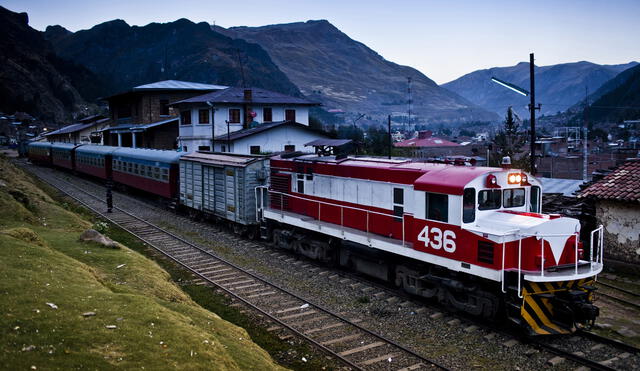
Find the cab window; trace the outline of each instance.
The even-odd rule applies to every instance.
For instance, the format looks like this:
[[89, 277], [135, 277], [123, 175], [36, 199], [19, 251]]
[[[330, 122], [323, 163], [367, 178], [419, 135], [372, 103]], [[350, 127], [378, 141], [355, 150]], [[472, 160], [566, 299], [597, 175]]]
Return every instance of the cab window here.
[[540, 200], [540, 187], [536, 186], [532, 186], [531, 188], [530, 201], [530, 211], [536, 213], [540, 213], [540, 206], [539, 208]]
[[426, 219], [444, 222], [447, 223], [448, 221], [448, 195], [444, 194], [430, 193], [426, 193]]
[[503, 193], [503, 204], [504, 208], [520, 207], [524, 206], [525, 200], [525, 192], [524, 188], [518, 188], [514, 189], [505, 189]]
[[484, 190], [479, 192], [478, 197], [478, 210], [484, 210], [499, 209], [501, 206], [502, 193], [501, 190]]
[[475, 211], [476, 207], [475, 203], [476, 193], [475, 188], [465, 188], [463, 195], [463, 223], [472, 223], [475, 219]]

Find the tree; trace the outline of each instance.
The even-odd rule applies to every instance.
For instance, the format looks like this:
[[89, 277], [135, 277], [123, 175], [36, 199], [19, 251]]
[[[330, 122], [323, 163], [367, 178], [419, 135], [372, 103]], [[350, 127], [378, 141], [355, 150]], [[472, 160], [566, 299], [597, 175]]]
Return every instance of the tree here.
[[520, 126], [515, 119], [513, 111], [509, 106], [502, 129], [496, 134], [493, 140], [494, 147], [496, 150], [500, 161], [504, 157], [508, 156], [512, 159], [512, 163], [517, 167], [523, 169], [528, 169], [528, 154], [522, 154], [522, 148], [526, 142], [526, 133], [520, 132]]

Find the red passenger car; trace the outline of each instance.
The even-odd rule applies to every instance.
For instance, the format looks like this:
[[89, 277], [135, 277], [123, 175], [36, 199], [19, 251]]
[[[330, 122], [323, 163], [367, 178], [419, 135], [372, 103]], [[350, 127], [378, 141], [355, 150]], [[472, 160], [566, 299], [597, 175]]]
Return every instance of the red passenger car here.
[[177, 197], [178, 193], [178, 179], [179, 175], [178, 162], [181, 154], [175, 151], [133, 148], [119, 148], [112, 152], [112, 165], [113, 181], [166, 198], [173, 199]]
[[51, 149], [52, 165], [70, 170], [74, 170], [75, 164], [75, 149], [83, 144], [77, 145], [78, 144], [67, 143], [55, 142], [51, 144]]
[[107, 179], [111, 175], [112, 169], [112, 156], [114, 151], [118, 149], [118, 147], [95, 145], [86, 145], [80, 147], [75, 150], [75, 160], [76, 170], [77, 172], [89, 175], [103, 179]]

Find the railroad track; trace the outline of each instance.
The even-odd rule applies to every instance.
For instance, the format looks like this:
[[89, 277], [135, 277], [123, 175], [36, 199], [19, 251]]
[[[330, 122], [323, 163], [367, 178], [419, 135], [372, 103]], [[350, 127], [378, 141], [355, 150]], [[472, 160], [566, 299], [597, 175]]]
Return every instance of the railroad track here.
[[[292, 293], [290, 299], [280, 299], [275, 293], [261, 296], [256, 296], [246, 301], [238, 296], [238, 300], [250, 307], [261, 305], [266, 301], [266, 309], [254, 308], [277, 324], [271, 327], [270, 330], [285, 329], [307, 340], [321, 349], [341, 360], [340, 353], [350, 350], [336, 346], [342, 344], [345, 348], [348, 344], [331, 343], [323, 346], [323, 342], [356, 340], [347, 332], [335, 333], [336, 329], [347, 330], [346, 322], [352, 322], [356, 328], [360, 327], [355, 322], [334, 314], [336, 320], [312, 317], [318, 313], [331, 317], [332, 313], [328, 310], [324, 311], [321, 306], [315, 306]], [[602, 370], [629, 369], [640, 369], [640, 350], [636, 348], [618, 341], [587, 332], [579, 332], [567, 341], [567, 337], [556, 339], [545, 338], [539, 339], [520, 338], [516, 335], [487, 325], [476, 320], [475, 324], [490, 333], [495, 332], [511, 339], [504, 343], [508, 344], [515, 339], [544, 351], [592, 369]], [[235, 298], [235, 289], [249, 295], [263, 294], [269, 291], [278, 290], [277, 286], [230, 263], [225, 267], [220, 269], [230, 268], [232, 271], [218, 271], [217, 264], [192, 266], [193, 262], [198, 262], [202, 254], [223, 261], [209, 251], [177, 236], [163, 231], [173, 239], [193, 249], [197, 250], [198, 254], [185, 256], [181, 249], [179, 256], [172, 257], [153, 244], [163, 245], [163, 240], [153, 240], [148, 237], [156, 232], [159, 227], [131, 215], [139, 223], [143, 223], [137, 228], [151, 227], [146, 230], [142, 229], [138, 236], [152, 247], [192, 272], [205, 282], [216, 285]], [[392, 362], [385, 362], [379, 358], [389, 354], [396, 355], [392, 352], [382, 352], [382, 354], [369, 355], [368, 350], [378, 348], [390, 349], [381, 345], [350, 354], [357, 354], [361, 357], [352, 361], [353, 357], [346, 356], [344, 363], [355, 369], [398, 369], [443, 368], [434, 362], [424, 359], [411, 365], [402, 364], [402, 368], [397, 362], [398, 358], [391, 357]], [[338, 281], [347, 276], [356, 282], [361, 282], [365, 285], [389, 292], [389, 296], [411, 301], [409, 297], [383, 285], [373, 283], [357, 275], [345, 272], [338, 272], [333, 274], [327, 274], [328, 278], [339, 274]], [[251, 277], [252, 282], [238, 284], [234, 269], [240, 272], [247, 272]], [[102, 186], [89, 181], [74, 178], [74, 181], [78, 181], [102, 194], [105, 190]], [[359, 338], [363, 345], [351, 349], [362, 348], [369, 344], [374, 344], [382, 341], [373, 334], [374, 337]], [[66, 181], [57, 179], [69, 191], [75, 188], [88, 197], [89, 193]], [[289, 260], [292, 255], [286, 251], [278, 249], [274, 257]], [[468, 323], [475, 321], [464, 316], [453, 316], [460, 319], [456, 325], [468, 326]], [[136, 235], [135, 229], [123, 225], [128, 220], [118, 221], [111, 220]], [[279, 307], [271, 308], [267, 298], [273, 295], [273, 300], [280, 303]], [[289, 317], [284, 314], [301, 315], [297, 317], [290, 317], [285, 319], [284, 323], [280, 323], [278, 317]], [[548, 365], [555, 365], [559, 360], [555, 357], [547, 361]], [[101, 199], [90, 195], [98, 205], [104, 205]], [[303, 309], [316, 311], [307, 318]], [[324, 339], [316, 334], [331, 330]], [[367, 365], [362, 365], [362, 361], [377, 360], [377, 362]], [[80, 200], [83, 204], [100, 214], [105, 215], [99, 211]], [[312, 338], [308, 340], [305, 336], [306, 331], [311, 331]], [[220, 284], [228, 283], [227, 288], [216, 283], [216, 273]], [[243, 288], [244, 285], [253, 285], [254, 281], [260, 285]], [[118, 212], [130, 215], [125, 211], [118, 208]], [[50, 173], [65, 174], [50, 169]], [[131, 198], [132, 201], [144, 203], [136, 198]], [[42, 178], [49, 178], [40, 174], [36, 174]], [[186, 265], [181, 262], [182, 259], [186, 259]], [[291, 294], [286, 290], [281, 290], [287, 294]], [[410, 355], [416, 356], [409, 349]], [[389, 340], [390, 347], [394, 342]], [[258, 249], [266, 249], [261, 245]], [[308, 307], [300, 308], [308, 303]], [[436, 311], [435, 315], [443, 315]], [[49, 177], [55, 177], [49, 173]], [[50, 183], [48, 179], [42, 179]], [[362, 328], [366, 332], [370, 331]], [[414, 364], [416, 368], [411, 368]], [[319, 326], [320, 322], [324, 324]]]
[[[610, 299], [637, 310], [640, 310], [640, 302], [634, 302], [622, 297], [600, 290], [599, 289], [598, 294], [606, 297]], [[635, 300], [640, 300], [640, 294], [619, 287], [614, 285], [603, 282], [600, 279], [597, 283], [597, 285], [605, 287], [610, 290], [619, 292], [624, 296], [628, 296], [636, 298]]]
[[266, 317], [275, 324], [271, 329], [284, 328], [342, 362], [351, 369], [360, 370], [393, 370], [404, 371], [442, 369], [447, 370], [444, 366], [358, 324], [356, 319], [350, 319], [311, 302], [214, 254], [209, 250], [184, 239], [134, 215], [118, 207], [114, 207], [112, 213], [106, 214], [106, 204], [103, 199], [71, 183], [53, 176], [48, 176], [40, 172], [34, 172], [41, 179], [102, 217], [119, 226], [138, 238], [163, 255], [192, 273], [203, 281], [222, 290], [235, 299]]

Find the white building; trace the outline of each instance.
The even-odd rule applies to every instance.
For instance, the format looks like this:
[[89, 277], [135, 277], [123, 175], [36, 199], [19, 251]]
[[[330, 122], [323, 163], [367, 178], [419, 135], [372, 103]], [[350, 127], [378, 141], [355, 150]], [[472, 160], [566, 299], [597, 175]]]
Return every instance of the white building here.
[[[240, 131], [253, 129], [265, 124], [298, 123], [294, 126], [269, 125], [270, 130], [259, 130], [260, 136], [250, 135], [252, 144], [242, 143], [229, 145], [215, 143], [215, 150], [248, 154], [251, 146], [260, 146], [260, 152], [273, 152], [285, 150], [285, 145], [300, 147], [304, 144], [300, 141], [315, 135], [311, 140], [327, 137], [308, 130], [306, 135], [301, 134], [309, 124], [309, 107], [319, 104], [307, 100], [257, 88], [245, 89], [234, 87], [182, 100], [172, 104], [180, 111], [179, 135], [178, 140], [180, 149], [185, 152], [193, 152], [199, 150], [212, 150], [212, 138], [224, 136]], [[283, 135], [287, 133], [281, 140], [271, 134], [271, 129]]]
[[228, 152], [240, 154], [261, 154], [266, 153], [304, 151], [304, 144], [320, 139], [328, 139], [327, 135], [311, 129], [307, 126], [302, 124], [289, 121], [280, 121], [282, 122], [267, 123], [259, 125], [253, 128], [246, 129], [227, 134], [223, 134], [215, 137], [214, 146], [216, 152]]

